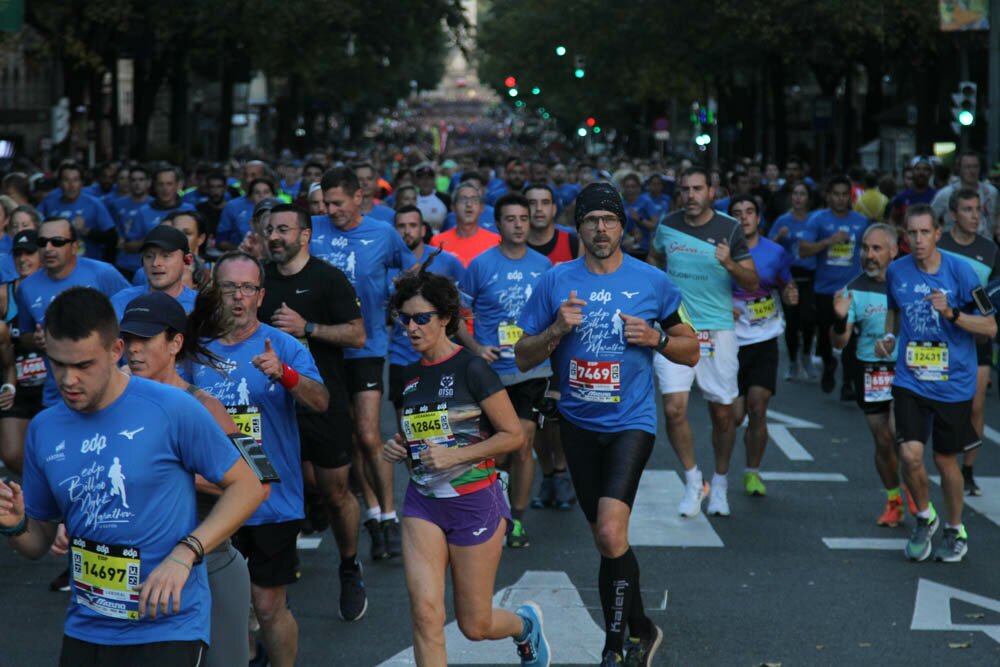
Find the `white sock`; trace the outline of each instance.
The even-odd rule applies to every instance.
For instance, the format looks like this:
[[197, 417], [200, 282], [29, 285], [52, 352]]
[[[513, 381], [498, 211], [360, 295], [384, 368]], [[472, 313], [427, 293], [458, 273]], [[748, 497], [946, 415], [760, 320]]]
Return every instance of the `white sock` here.
[[397, 515], [395, 511], [385, 513], [380, 513], [380, 522], [391, 521], [397, 521]]
[[698, 467], [696, 466], [689, 470], [685, 470], [685, 480], [687, 484], [698, 484], [700, 485], [703, 480], [702, 475]]
[[365, 521], [372, 519], [376, 519], [380, 518], [381, 510], [380, 506], [375, 506], [365, 510]]
[[747, 467], [746, 469], [745, 467], [745, 473], [751, 474], [754, 473], [759, 473], [759, 468], [751, 468]]
[[727, 489], [728, 485], [727, 475], [725, 474], [714, 473], [712, 479], [711, 484], [713, 488], [723, 489]]

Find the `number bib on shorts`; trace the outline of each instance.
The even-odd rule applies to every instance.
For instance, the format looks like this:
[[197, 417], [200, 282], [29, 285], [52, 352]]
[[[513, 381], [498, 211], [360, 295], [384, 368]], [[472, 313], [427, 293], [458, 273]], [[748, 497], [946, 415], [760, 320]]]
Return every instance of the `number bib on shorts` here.
[[843, 243], [836, 243], [829, 247], [827, 254], [827, 264], [834, 266], [851, 266], [853, 260], [855, 245], [854, 240]]
[[439, 403], [435, 405], [424, 405], [405, 408], [401, 417], [403, 435], [413, 460], [418, 462], [421, 452], [431, 444], [450, 447], [455, 446], [456, 442], [450, 424], [447, 403]]
[[702, 359], [714, 357], [715, 345], [711, 331], [699, 331], [697, 334], [700, 350], [700, 356]]
[[43, 384], [47, 374], [43, 357], [32, 353], [26, 356], [18, 358], [15, 362], [17, 383], [23, 386], [37, 386]]
[[751, 326], [760, 326], [775, 318], [777, 314], [777, 307], [773, 296], [768, 296], [760, 298], [746, 301], [746, 307]]
[[875, 365], [865, 364], [863, 377], [864, 383], [864, 402], [869, 403], [883, 402], [892, 400], [892, 387], [894, 376], [894, 370], [891, 366], [879, 364]]
[[258, 444], [262, 444], [262, 416], [258, 406], [241, 406], [227, 406], [227, 411], [232, 418], [241, 433], [254, 438]]
[[499, 344], [502, 356], [512, 358], [514, 357], [514, 346], [523, 335], [523, 330], [513, 321], [501, 321], [498, 327]]
[[619, 403], [621, 399], [620, 393], [621, 387], [620, 371], [621, 367], [620, 362], [585, 361], [574, 358], [570, 360], [569, 369], [569, 382], [571, 390], [581, 400], [598, 403]]
[[122, 620], [139, 620], [138, 605], [139, 593], [134, 590], [139, 585], [140, 571], [140, 551], [137, 547], [99, 544], [75, 536], [71, 542], [73, 577], [73, 586], [77, 603], [101, 615]]
[[947, 342], [939, 341], [909, 341], [906, 350], [905, 362], [915, 379], [922, 381], [948, 381], [949, 358]]

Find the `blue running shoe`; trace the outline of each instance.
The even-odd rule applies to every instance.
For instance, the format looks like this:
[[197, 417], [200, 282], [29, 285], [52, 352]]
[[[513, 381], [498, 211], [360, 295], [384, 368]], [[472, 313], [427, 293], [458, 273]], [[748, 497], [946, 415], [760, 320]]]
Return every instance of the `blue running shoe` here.
[[517, 609], [516, 614], [526, 621], [528, 628], [527, 636], [522, 641], [516, 641], [517, 651], [523, 665], [531, 665], [535, 667], [549, 667], [551, 663], [550, 648], [543, 630], [543, 614], [541, 608], [535, 602], [528, 602]]

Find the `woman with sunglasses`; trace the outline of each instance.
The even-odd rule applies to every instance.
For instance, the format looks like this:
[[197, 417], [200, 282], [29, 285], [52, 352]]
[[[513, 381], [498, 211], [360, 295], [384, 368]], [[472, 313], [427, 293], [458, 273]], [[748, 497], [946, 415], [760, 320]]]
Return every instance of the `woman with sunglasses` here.
[[15, 235], [13, 242], [13, 255], [17, 278], [0, 286], [0, 311], [3, 323], [0, 327], [0, 363], [3, 369], [3, 385], [0, 389], [0, 457], [6, 467], [19, 474], [22, 468], [25, 434], [31, 418], [42, 410], [42, 388], [46, 375], [43, 355], [35, 351], [26, 349], [17, 333], [16, 320], [18, 316], [18, 307], [15, 296], [23, 278], [35, 272], [42, 265], [35, 231], [25, 231]]
[[411, 605], [416, 663], [423, 667], [444, 667], [447, 663], [444, 634], [445, 616], [445, 569], [451, 565], [457, 623], [465, 636], [472, 640], [513, 638], [523, 665], [549, 666], [549, 647], [542, 630], [542, 610], [534, 603], [525, 603], [515, 613], [492, 607], [493, 586], [504, 539], [513, 522], [495, 471], [494, 457], [517, 450], [524, 440], [519, 420], [500, 380], [488, 363], [450, 340], [461, 324], [458, 292], [451, 279], [428, 272], [430, 260], [415, 274], [405, 274], [398, 282], [391, 304], [421, 360], [403, 369], [401, 432], [384, 445], [384, 458], [394, 462], [407, 461], [411, 477], [404, 502], [402, 523], [404, 567]]

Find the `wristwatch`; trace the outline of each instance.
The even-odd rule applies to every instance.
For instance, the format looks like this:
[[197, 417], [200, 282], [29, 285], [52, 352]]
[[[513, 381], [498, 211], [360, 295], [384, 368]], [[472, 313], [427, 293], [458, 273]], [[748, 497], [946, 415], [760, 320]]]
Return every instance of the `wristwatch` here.
[[310, 337], [315, 329], [315, 323], [307, 322], [304, 327], [304, 331], [305, 337]]
[[657, 351], [662, 351], [666, 346], [669, 340], [669, 335], [665, 331], [661, 331], [659, 341], [657, 347]]
[[960, 310], [956, 308], [952, 308], [952, 316], [947, 319], [951, 322], [955, 323], [961, 313], [961, 311]]

